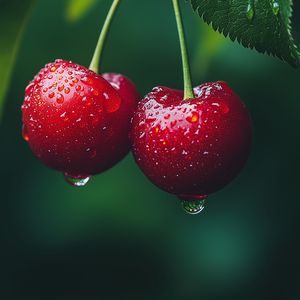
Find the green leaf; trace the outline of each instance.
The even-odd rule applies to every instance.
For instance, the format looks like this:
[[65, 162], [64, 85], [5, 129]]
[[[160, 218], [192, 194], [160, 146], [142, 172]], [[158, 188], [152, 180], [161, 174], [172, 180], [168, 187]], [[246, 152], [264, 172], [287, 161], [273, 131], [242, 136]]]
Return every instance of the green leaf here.
[[81, 18], [96, 4], [98, 0], [68, 0], [66, 10], [66, 14], [65, 16], [67, 21], [70, 22], [76, 22]]
[[25, 23], [31, 8], [33, 6], [34, 0], [24, 0], [20, 1], [16, 0], [2, 0], [0, 4], [0, 42], [1, 40], [0, 49], [0, 64], [1, 68], [0, 77], [0, 118], [1, 118], [5, 96], [9, 85], [11, 76], [15, 62], [17, 53], [20, 43], [21, 38], [25, 25]]
[[294, 67], [299, 67], [300, 63], [300, 54], [294, 42], [291, 31], [292, 0], [188, 0], [191, 4], [194, 10], [203, 18], [205, 22], [212, 25], [213, 29], [220, 32], [229, 37], [234, 41], [236, 40], [245, 47], [250, 48], [254, 48], [260, 52], [274, 55], [287, 62]]

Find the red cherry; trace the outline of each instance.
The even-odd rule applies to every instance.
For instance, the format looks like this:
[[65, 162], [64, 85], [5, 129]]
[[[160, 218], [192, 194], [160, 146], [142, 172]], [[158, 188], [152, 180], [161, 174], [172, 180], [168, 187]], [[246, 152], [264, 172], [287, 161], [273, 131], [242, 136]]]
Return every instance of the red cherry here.
[[[24, 104], [22, 105], [23, 121], [23, 137], [29, 144], [33, 152], [43, 163], [52, 168], [63, 172], [74, 179], [73, 184], [78, 185], [85, 182], [87, 177], [109, 169], [119, 161], [128, 153], [130, 146], [128, 135], [132, 114], [138, 99], [138, 94], [133, 84], [127, 79], [120, 75], [113, 75], [109, 78], [115, 83], [111, 84], [99, 75], [84, 67], [64, 60], [57, 60], [53, 63], [47, 64], [34, 78], [32, 82], [26, 87]], [[118, 82], [114, 82], [115, 77], [124, 78]]]
[[111, 73], [103, 73], [105, 74], [100, 75], [112, 85], [118, 92], [121, 97], [124, 101], [127, 107], [130, 111], [130, 115], [132, 116], [137, 105], [137, 103], [140, 98], [140, 96], [134, 84], [130, 79], [125, 76], [121, 74]]
[[203, 200], [208, 194], [218, 191], [231, 181], [240, 171], [244, 165], [249, 155], [251, 145], [252, 133], [250, 117], [244, 105], [239, 98], [228, 86], [224, 81], [200, 85], [194, 89], [196, 98], [183, 101], [183, 92], [174, 90], [164, 87], [156, 87], [139, 103], [133, 119], [132, 136], [134, 157], [137, 163], [148, 178], [156, 185], [167, 192], [175, 194], [182, 199], [188, 201], [193, 200], [199, 203], [197, 207], [191, 207], [191, 203], [185, 203], [191, 213], [196, 213], [203, 205]]

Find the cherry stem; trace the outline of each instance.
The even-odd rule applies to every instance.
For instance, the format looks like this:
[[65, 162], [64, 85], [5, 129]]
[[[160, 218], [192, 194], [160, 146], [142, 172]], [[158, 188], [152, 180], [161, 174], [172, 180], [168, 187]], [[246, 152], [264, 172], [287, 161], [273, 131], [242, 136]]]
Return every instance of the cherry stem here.
[[184, 87], [184, 100], [194, 98], [191, 76], [189, 61], [188, 54], [185, 37], [184, 29], [181, 12], [178, 0], [172, 0], [173, 2], [174, 9], [176, 20], [180, 43], [182, 60], [183, 69]]
[[119, 4], [121, 0], [113, 0], [113, 2], [110, 8], [106, 18], [100, 34], [99, 37], [93, 56], [92, 60], [90, 64], [89, 69], [95, 72], [95, 73], [99, 73], [99, 66], [101, 62], [102, 53], [104, 48], [107, 36], [108, 33], [111, 26], [112, 21]]

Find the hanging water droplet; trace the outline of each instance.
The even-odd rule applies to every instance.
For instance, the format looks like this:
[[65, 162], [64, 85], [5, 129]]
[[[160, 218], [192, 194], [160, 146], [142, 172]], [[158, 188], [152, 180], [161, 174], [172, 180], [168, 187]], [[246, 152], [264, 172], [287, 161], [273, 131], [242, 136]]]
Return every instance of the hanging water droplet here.
[[73, 176], [67, 173], [64, 173], [64, 177], [67, 182], [71, 185], [77, 187], [82, 187], [86, 185], [90, 179], [92, 177], [88, 176]]
[[251, 21], [253, 19], [255, 11], [254, 13], [254, 5], [253, 0], [250, 0], [247, 7], [246, 14], [246, 15], [248, 19], [249, 20]]
[[279, 12], [280, 8], [279, 2], [276, 0], [272, 0], [272, 10], [274, 15], [277, 16]]
[[206, 195], [204, 196], [195, 196], [181, 195], [179, 197], [181, 201], [182, 207], [185, 212], [192, 215], [199, 214], [205, 207], [205, 201], [207, 197]]

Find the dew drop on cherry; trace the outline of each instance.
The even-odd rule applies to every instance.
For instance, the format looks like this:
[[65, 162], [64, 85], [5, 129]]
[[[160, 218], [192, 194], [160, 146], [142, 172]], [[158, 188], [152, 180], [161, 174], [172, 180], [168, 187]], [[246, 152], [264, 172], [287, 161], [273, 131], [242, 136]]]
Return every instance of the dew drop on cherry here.
[[110, 113], [116, 112], [120, 108], [121, 104], [121, 98], [117, 97], [115, 98], [111, 98], [111, 99], [107, 96], [105, 96], [106, 94], [103, 96], [105, 97], [104, 106], [106, 111]]
[[48, 96], [50, 99], [54, 97], [55, 93], [54, 92], [50, 92], [48, 95]]
[[190, 115], [192, 116], [187, 117], [187, 121], [191, 123], [195, 123], [199, 121], [199, 116], [198, 112], [194, 112]]
[[56, 98], [56, 102], [59, 104], [62, 104], [64, 101], [64, 96], [62, 94], [58, 94]]
[[184, 211], [188, 214], [193, 215], [200, 214], [198, 213], [202, 212], [205, 207], [205, 200], [207, 199], [207, 195], [194, 196], [186, 195], [180, 195], [178, 196], [181, 201], [182, 207]]
[[60, 91], [60, 92], [64, 89], [64, 85], [62, 84], [58, 86], [58, 91]]
[[74, 176], [67, 173], [64, 173], [64, 177], [66, 181], [67, 182], [71, 185], [75, 187], [82, 187], [86, 185], [89, 181], [91, 177], [89, 176]]

